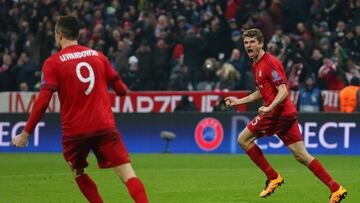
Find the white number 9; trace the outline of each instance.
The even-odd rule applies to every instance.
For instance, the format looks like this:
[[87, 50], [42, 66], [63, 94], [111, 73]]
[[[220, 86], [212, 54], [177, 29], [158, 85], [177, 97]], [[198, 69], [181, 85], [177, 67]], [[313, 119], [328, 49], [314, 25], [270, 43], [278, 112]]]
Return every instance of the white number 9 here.
[[[94, 72], [92, 68], [89, 63], [84, 62], [80, 62], [76, 67], [76, 74], [80, 81], [84, 83], [90, 83], [86, 91], [85, 92], [86, 95], [89, 95], [91, 92], [94, 86], [95, 80]], [[81, 74], [81, 69], [82, 67], [86, 67], [87, 68], [89, 72], [89, 76], [86, 78], [84, 78]]]

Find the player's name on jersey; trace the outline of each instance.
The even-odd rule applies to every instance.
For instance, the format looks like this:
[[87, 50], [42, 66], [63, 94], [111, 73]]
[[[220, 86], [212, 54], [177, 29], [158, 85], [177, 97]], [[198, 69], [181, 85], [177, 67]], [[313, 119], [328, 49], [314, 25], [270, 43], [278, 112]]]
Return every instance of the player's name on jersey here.
[[84, 50], [86, 51], [76, 52], [68, 53], [60, 55], [59, 57], [62, 62], [68, 61], [69, 60], [82, 58], [90, 56], [98, 56], [98, 55], [97, 51], [93, 50]]

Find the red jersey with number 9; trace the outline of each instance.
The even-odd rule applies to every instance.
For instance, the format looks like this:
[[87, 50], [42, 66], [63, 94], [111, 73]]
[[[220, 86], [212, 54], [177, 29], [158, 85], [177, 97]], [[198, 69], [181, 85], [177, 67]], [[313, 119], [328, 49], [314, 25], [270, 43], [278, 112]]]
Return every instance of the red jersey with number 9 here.
[[45, 88], [58, 92], [60, 103], [60, 108], [62, 123], [62, 129], [64, 138], [80, 138], [108, 133], [116, 130], [114, 118], [111, 108], [110, 98], [108, 92], [108, 84], [120, 79], [118, 75], [113, 69], [110, 63], [102, 53], [80, 45], [75, 45], [64, 48], [56, 54], [48, 58], [45, 62], [43, 68], [43, 76], [41, 88]]
[[[264, 106], [269, 106], [274, 100], [278, 92], [277, 87], [282, 84], [286, 84], [286, 75], [282, 64], [277, 58], [266, 52], [263, 56], [257, 63], [253, 63], [253, 71], [255, 78], [257, 86], [263, 98]], [[290, 99], [290, 93], [286, 99], [264, 117], [272, 117], [276, 118], [281, 117], [293, 117], [297, 115], [296, 109], [294, 105]]]

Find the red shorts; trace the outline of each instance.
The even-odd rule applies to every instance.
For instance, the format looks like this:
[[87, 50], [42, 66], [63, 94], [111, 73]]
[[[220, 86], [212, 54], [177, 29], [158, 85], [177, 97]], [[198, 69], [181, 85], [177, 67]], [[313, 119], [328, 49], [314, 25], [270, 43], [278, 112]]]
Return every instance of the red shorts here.
[[283, 142], [286, 146], [287, 146], [296, 142], [301, 141], [303, 140], [301, 134], [299, 130], [298, 121], [296, 117], [290, 118], [278, 118], [276, 119], [264, 117], [262, 115], [258, 115], [248, 124], [247, 128], [258, 138], [262, 137], [263, 136], [271, 136], [276, 134]]
[[64, 138], [62, 142], [63, 148], [63, 155], [66, 161], [70, 164], [73, 169], [85, 168], [88, 166], [87, 157], [91, 149], [93, 151], [97, 159], [99, 168], [110, 168], [131, 162], [126, 148], [118, 132], [113, 132], [111, 133], [97, 136], [89, 137], [77, 140], [64, 140]]

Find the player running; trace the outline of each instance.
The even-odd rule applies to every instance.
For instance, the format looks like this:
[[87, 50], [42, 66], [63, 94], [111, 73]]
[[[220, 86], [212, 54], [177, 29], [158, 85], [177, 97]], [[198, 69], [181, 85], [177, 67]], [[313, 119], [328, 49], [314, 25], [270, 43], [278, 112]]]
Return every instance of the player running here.
[[278, 186], [284, 183], [283, 177], [272, 168], [263, 155], [262, 150], [253, 142], [260, 137], [276, 134], [290, 150], [296, 159], [298, 161], [308, 167], [323, 183], [327, 185], [331, 192], [330, 203], [337, 203], [344, 199], [347, 194], [346, 189], [341, 186], [329, 175], [320, 162], [308, 153], [305, 147], [299, 130], [296, 109], [289, 97], [286, 82], [286, 78], [284, 69], [280, 61], [275, 57], [263, 50], [264, 37], [259, 29], [251, 29], [243, 32], [243, 37], [245, 49], [248, 55], [253, 61], [253, 71], [256, 82], [257, 90], [244, 98], [238, 99], [234, 97], [229, 97], [225, 98], [227, 105], [231, 106], [244, 104], [262, 99], [264, 104], [258, 109], [259, 115], [255, 117], [241, 133], [238, 138], [238, 142], [242, 148], [259, 168], [266, 174], [267, 178], [264, 190], [260, 193], [260, 197], [264, 198], [272, 194]]
[[83, 46], [78, 45], [78, 41], [80, 26], [76, 18], [72, 16], [63, 16], [58, 19], [55, 28], [55, 37], [57, 46], [61, 49], [58, 53], [48, 58], [45, 62], [43, 68], [43, 78], [39, 96], [34, 106], [24, 130], [12, 140], [12, 144], [18, 147], [26, 147], [29, 135], [32, 133], [36, 125], [40, 120], [46, 110], [54, 92], [58, 92], [61, 108], [63, 155], [66, 161], [70, 166], [77, 184], [84, 196], [92, 203], [102, 203], [103, 201], [98, 191], [95, 183], [87, 174], [85, 169], [88, 165], [87, 158], [89, 151], [92, 150], [97, 158], [99, 168], [113, 168], [116, 173], [126, 185], [131, 196], [136, 203], [148, 203], [147, 196], [143, 184], [137, 177], [131, 165], [128, 153], [116, 128], [114, 118], [108, 93], [108, 86], [110, 85], [117, 95], [125, 95], [128, 91], [127, 87], [113, 69], [110, 63], [102, 53]]

